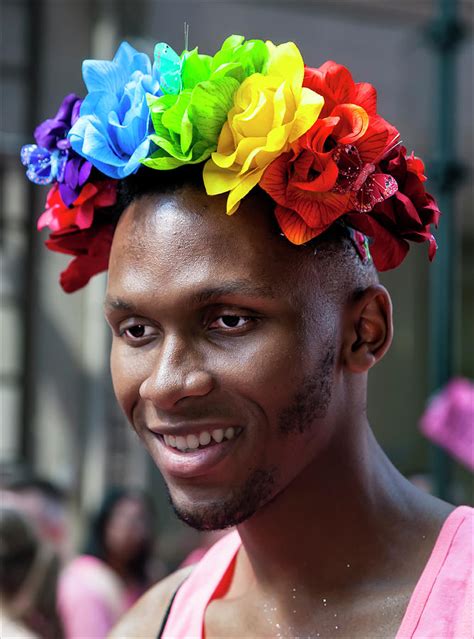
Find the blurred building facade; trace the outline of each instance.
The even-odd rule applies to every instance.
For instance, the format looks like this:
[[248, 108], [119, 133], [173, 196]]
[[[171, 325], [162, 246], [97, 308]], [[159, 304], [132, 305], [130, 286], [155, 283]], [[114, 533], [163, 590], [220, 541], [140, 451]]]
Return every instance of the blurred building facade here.
[[[84, 58], [111, 58], [123, 38], [152, 55], [154, 42], [164, 40], [178, 50], [184, 49], [183, 22], [190, 24], [189, 45], [205, 52], [215, 50], [229, 33], [237, 33], [279, 41], [297, 41], [305, 60], [316, 67], [328, 58], [349, 66], [356, 80], [373, 82], [379, 92], [379, 113], [396, 124], [411, 148], [426, 160], [434, 157], [436, 116], [436, 56], [425, 33], [439, 11], [438, 2], [403, 0], [397, 3], [365, 0], [296, 2], [263, 1], [257, 2], [178, 0], [2, 0], [2, 77], [0, 170], [2, 238], [1, 242], [2, 282], [1, 317], [2, 329], [1, 410], [2, 424], [0, 453], [2, 461], [25, 461], [41, 473], [71, 488], [82, 508], [89, 509], [100, 499], [105, 485], [116, 482], [150, 487], [165, 510], [166, 499], [159, 478], [115, 404], [108, 368], [109, 332], [101, 314], [106, 275], [97, 276], [84, 291], [67, 296], [56, 282], [67, 261], [40, 246], [46, 237], [33, 231], [47, 192], [28, 184], [18, 156], [21, 145], [32, 142], [33, 126], [55, 113], [63, 97], [71, 91], [83, 96], [80, 63]], [[430, 472], [429, 446], [416, 428], [429, 392], [428, 350], [429, 300], [427, 247], [415, 246], [400, 269], [381, 277], [393, 296], [395, 313], [395, 340], [390, 353], [370, 376], [369, 415], [380, 442], [396, 465], [406, 474]], [[474, 324], [474, 232], [471, 179], [459, 183], [456, 196], [457, 263], [457, 294], [452, 308], [456, 318], [455, 372], [474, 378], [474, 359], [468, 348], [469, 332]], [[473, 154], [472, 89], [473, 51], [471, 2], [460, 3], [458, 12], [467, 31], [458, 53], [457, 113], [453, 115], [452, 134], [458, 141], [458, 156], [468, 175]]]

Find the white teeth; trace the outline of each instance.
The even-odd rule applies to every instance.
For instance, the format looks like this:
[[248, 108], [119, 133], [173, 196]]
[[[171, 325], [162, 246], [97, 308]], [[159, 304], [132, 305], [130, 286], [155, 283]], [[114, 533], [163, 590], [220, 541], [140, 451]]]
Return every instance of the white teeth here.
[[223, 429], [216, 429], [212, 431], [212, 437], [216, 443], [221, 443], [224, 437], [224, 433]]
[[209, 432], [205, 431], [204, 431], [200, 433], [199, 438], [199, 443], [201, 446], [205, 446], [209, 444], [211, 440], [211, 436]]
[[185, 437], [181, 436], [177, 436], [176, 439], [176, 446], [178, 449], [183, 451], [186, 450], [187, 446], [187, 442]]
[[200, 443], [199, 439], [196, 435], [192, 434], [186, 436], [187, 447], [191, 449], [196, 449], [198, 448]]
[[[203, 431], [198, 434], [190, 434], [185, 436], [163, 435], [163, 440], [166, 445], [177, 449], [181, 451], [185, 451], [196, 450], [199, 446], [204, 447], [208, 446], [213, 441], [220, 444], [224, 439], [229, 440], [233, 439], [236, 436], [236, 429], [232, 427], [228, 427], [227, 429], [214, 429], [211, 433], [207, 431]], [[241, 432], [238, 429], [237, 434]]]

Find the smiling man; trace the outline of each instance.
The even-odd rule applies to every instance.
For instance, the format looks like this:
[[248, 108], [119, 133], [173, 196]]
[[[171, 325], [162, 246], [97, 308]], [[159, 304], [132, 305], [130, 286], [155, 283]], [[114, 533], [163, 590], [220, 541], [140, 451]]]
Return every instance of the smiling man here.
[[[206, 195], [185, 172], [181, 186], [162, 186], [154, 193], [142, 188], [121, 216], [112, 245], [106, 305], [107, 318], [113, 330], [112, 373], [118, 401], [164, 476], [177, 516], [202, 531], [237, 525], [239, 531], [221, 541], [194, 570], [177, 573], [155, 587], [116, 629], [116, 637], [155, 637], [171, 599], [176, 594], [162, 637], [195, 637], [230, 637], [299, 636], [394, 637], [402, 622], [412, 624], [413, 600], [407, 617], [408, 602], [430, 558], [435, 542], [453, 507], [414, 489], [392, 466], [372, 436], [366, 413], [367, 372], [387, 351], [392, 337], [391, 302], [371, 263], [364, 264], [342, 229], [334, 229], [309, 246], [295, 247], [278, 233], [267, 197], [260, 193], [251, 194], [232, 218], [221, 215], [224, 199]], [[457, 510], [451, 525], [457, 525], [466, 512]]]
[[[373, 638], [470, 637], [472, 633], [471, 581], [472, 511], [466, 507], [456, 508], [417, 490], [395, 469], [376, 442], [367, 419], [367, 373], [388, 350], [392, 337], [391, 301], [376, 272], [399, 265], [408, 250], [408, 240], [429, 241], [431, 258], [437, 249], [429, 225], [440, 217], [435, 201], [424, 189], [423, 163], [398, 144], [398, 132], [376, 113], [375, 89], [366, 83], [354, 83], [347, 69], [329, 61], [317, 69], [305, 68], [295, 44], [275, 45], [232, 36], [213, 58], [186, 51], [179, 57], [165, 45], [157, 44], [154, 69], [125, 43], [112, 63], [86, 62], [83, 73], [90, 92], [78, 116], [63, 106], [48, 130], [62, 131], [62, 146], [29, 149], [22, 154], [31, 178], [65, 165], [55, 180], [42, 221], [53, 230], [48, 246], [77, 256], [60, 279], [69, 292], [109, 265], [105, 312], [113, 333], [111, 364], [115, 392], [123, 411], [163, 474], [174, 510], [181, 519], [199, 530], [237, 528], [214, 545], [197, 565], [174, 574], [150, 590], [117, 627], [112, 637], [328, 637]], [[136, 125], [133, 149], [123, 130], [142, 117], [143, 83], [147, 84], [152, 133], [142, 141], [140, 120]], [[116, 105], [109, 95], [111, 87], [124, 97], [106, 125], [91, 114], [91, 103]], [[80, 192], [66, 209], [64, 199], [74, 186]], [[149, 168], [136, 169], [137, 156]]]

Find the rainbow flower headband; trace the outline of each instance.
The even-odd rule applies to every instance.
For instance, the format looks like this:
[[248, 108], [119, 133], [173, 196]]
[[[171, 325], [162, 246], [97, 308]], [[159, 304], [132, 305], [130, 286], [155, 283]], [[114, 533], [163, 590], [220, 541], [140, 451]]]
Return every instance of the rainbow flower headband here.
[[64, 291], [71, 292], [85, 285], [91, 276], [106, 269], [115, 225], [114, 208], [118, 182], [145, 166], [158, 170], [172, 170], [182, 165], [203, 163], [203, 182], [208, 195], [228, 193], [226, 212], [233, 215], [242, 200], [257, 184], [275, 200], [275, 214], [282, 232], [293, 244], [307, 243], [337, 221], [345, 223], [362, 248], [361, 238], [371, 238], [371, 254], [378, 271], [398, 267], [408, 251], [408, 241], [429, 242], [429, 259], [433, 258], [437, 247], [429, 225], [438, 223], [440, 212], [433, 197], [424, 190], [424, 163], [399, 144], [399, 132], [377, 113], [375, 88], [367, 83], [355, 83], [347, 68], [329, 60], [318, 68], [306, 67], [297, 46], [291, 42], [279, 45], [234, 35], [227, 38], [214, 57], [186, 50], [179, 56], [165, 43], [156, 44], [153, 65], [148, 57], [123, 41], [112, 61], [85, 60], [82, 72], [88, 93], [84, 101], [73, 94], [66, 96], [55, 117], [47, 120], [35, 129], [36, 144], [24, 145], [20, 155], [29, 179], [38, 184], [53, 184], [37, 228], [49, 227], [51, 232], [46, 244], [50, 249], [76, 256], [59, 278]]

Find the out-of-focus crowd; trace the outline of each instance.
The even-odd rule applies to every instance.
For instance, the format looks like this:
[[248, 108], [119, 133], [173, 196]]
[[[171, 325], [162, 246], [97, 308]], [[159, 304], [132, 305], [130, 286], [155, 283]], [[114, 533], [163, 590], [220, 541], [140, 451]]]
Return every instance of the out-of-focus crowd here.
[[2, 638], [43, 639], [95, 638], [104, 637], [120, 617], [152, 583], [164, 575], [164, 568], [156, 561], [153, 506], [149, 497], [140, 489], [113, 488], [108, 491], [88, 526], [83, 539], [77, 546], [83, 548], [81, 553], [73, 552], [69, 511], [69, 496], [61, 489], [49, 481], [24, 471], [1, 473], [0, 498], [0, 625]]

